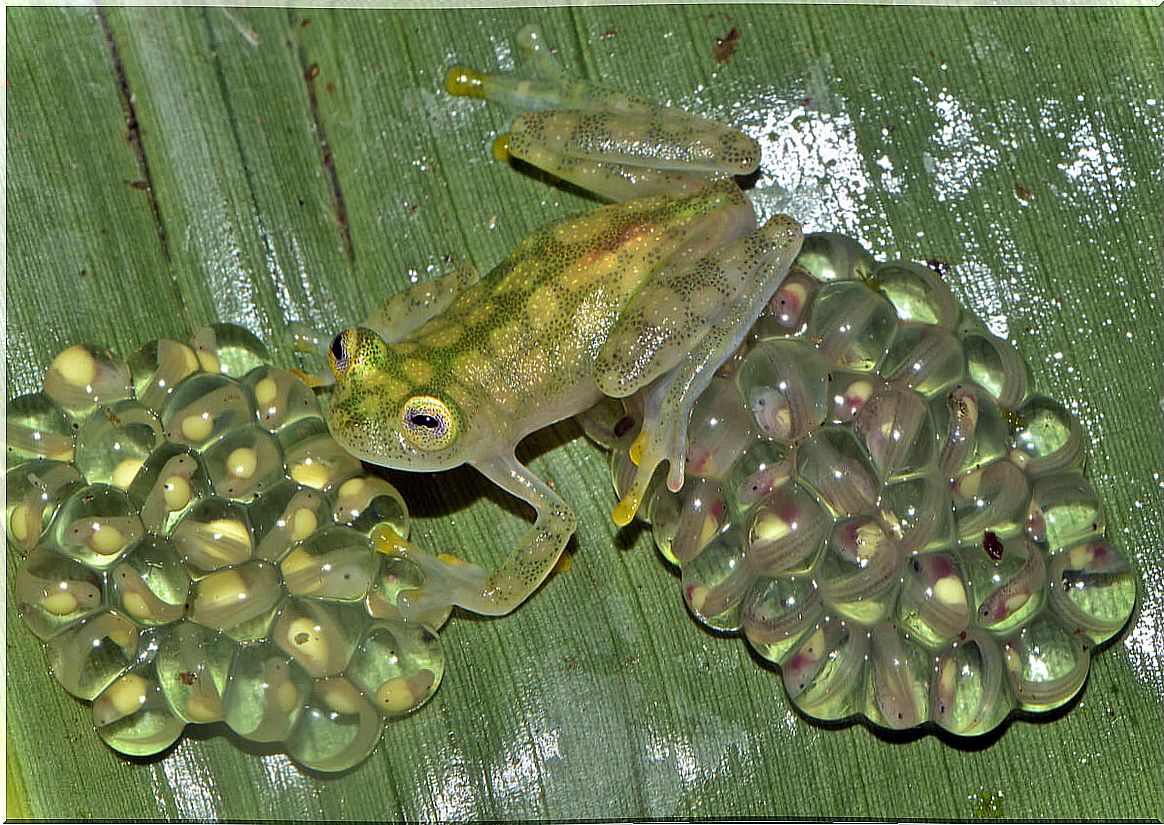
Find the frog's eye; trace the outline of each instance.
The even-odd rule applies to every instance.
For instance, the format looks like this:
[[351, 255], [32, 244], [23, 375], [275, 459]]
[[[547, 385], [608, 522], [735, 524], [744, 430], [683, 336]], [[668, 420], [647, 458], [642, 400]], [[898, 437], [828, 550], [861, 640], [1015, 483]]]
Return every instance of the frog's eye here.
[[355, 334], [353, 330], [346, 330], [336, 336], [332, 341], [329, 348], [329, 363], [334, 375], [338, 378], [342, 377], [350, 365], [350, 358], [352, 349], [349, 345], [349, 337]]
[[434, 451], [447, 448], [454, 442], [458, 434], [456, 418], [445, 402], [431, 396], [414, 396], [406, 402], [402, 411], [403, 432], [409, 442], [416, 448], [426, 451]]

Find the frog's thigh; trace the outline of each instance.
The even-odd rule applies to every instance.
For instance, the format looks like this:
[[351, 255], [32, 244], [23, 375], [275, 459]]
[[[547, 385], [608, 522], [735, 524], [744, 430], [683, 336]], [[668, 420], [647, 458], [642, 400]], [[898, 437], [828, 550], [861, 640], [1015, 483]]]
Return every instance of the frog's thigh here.
[[400, 341], [407, 335], [444, 311], [462, 291], [479, 280], [479, 273], [471, 264], [457, 268], [438, 278], [413, 285], [392, 296], [374, 313], [360, 325], [375, 331], [386, 343]]
[[633, 517], [644, 496], [656, 468], [665, 460], [669, 462], [668, 487], [676, 492], [683, 484], [687, 429], [692, 407], [717, 370], [745, 338], [768, 299], [786, 275], [801, 245], [802, 235], [796, 222], [784, 216], [777, 216], [756, 232], [736, 244], [741, 250], [756, 246], [763, 250], [740, 255], [754, 265], [746, 279], [746, 288], [738, 290], [716, 319], [707, 325], [703, 335], [684, 352], [672, 370], [659, 375], [645, 393], [643, 428], [631, 452], [637, 467], [627, 491], [614, 513], [615, 522], [624, 526]]
[[625, 309], [597, 357], [595, 373], [599, 388], [606, 396], [623, 397], [632, 394], [675, 367], [725, 314], [740, 295], [750, 295], [767, 289], [762, 280], [768, 276], [764, 264], [778, 252], [779, 241], [766, 227], [726, 244], [693, 264], [659, 273], [641, 287]]

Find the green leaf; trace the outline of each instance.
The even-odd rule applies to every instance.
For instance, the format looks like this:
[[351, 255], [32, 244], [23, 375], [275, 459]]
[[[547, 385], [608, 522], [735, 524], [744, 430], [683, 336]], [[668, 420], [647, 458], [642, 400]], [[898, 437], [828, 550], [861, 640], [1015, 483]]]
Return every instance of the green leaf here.
[[[763, 816], [958, 819], [1001, 813], [1008, 818], [1120, 818], [1164, 816], [1162, 712], [1164, 593], [1162, 358], [1164, 89], [1160, 13], [1152, 11], [685, 5], [467, 11], [18, 8], [8, 9], [7, 397], [35, 389], [51, 356], [73, 342], [103, 342], [125, 356], [153, 337], [182, 337], [211, 319], [245, 324], [269, 342], [281, 362], [292, 361], [287, 321], [304, 320], [328, 334], [359, 319], [395, 288], [466, 261], [488, 270], [529, 230], [592, 203], [491, 161], [488, 147], [512, 114], [442, 93], [443, 73], [454, 63], [508, 67], [513, 33], [535, 18], [569, 69], [738, 125], [761, 139], [766, 157], [753, 195], [761, 212], [790, 211], [812, 229], [852, 233], [882, 257], [946, 260], [955, 293], [1028, 357], [1038, 385], [1078, 415], [1090, 440], [1090, 478], [1106, 504], [1109, 532], [1143, 577], [1139, 608], [1128, 631], [1095, 659], [1083, 699], [1055, 719], [1019, 719], [987, 742], [951, 743], [933, 736], [886, 739], [859, 725], [827, 730], [793, 714], [777, 675], [759, 665], [740, 640], [709, 635], [686, 615], [676, 577], [656, 555], [643, 529], [614, 530], [605, 456], [569, 422], [530, 438], [522, 454], [574, 504], [581, 520], [570, 570], [555, 576], [513, 617], [484, 621], [457, 614], [442, 634], [449, 657], [445, 681], [432, 703], [389, 728], [367, 763], [339, 777], [304, 773], [280, 754], [255, 751], [217, 728], [194, 730], [162, 759], [129, 762], [106, 749], [92, 731], [87, 708], [65, 695], [48, 675], [41, 648], [7, 604], [9, 809], [39, 818], [560, 819]], [[416, 515], [418, 542], [495, 562], [524, 530], [526, 514], [470, 470], [432, 476], [392, 475]], [[8, 552], [9, 593], [19, 558]]]

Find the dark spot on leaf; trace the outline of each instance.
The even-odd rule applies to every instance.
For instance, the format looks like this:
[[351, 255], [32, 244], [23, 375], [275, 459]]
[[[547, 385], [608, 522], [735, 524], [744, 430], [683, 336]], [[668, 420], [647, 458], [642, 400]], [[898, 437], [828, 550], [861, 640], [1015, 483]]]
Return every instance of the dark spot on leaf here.
[[740, 36], [738, 29], [733, 26], [725, 36], [716, 39], [716, 44], [713, 50], [713, 56], [716, 61], [720, 63], [725, 62], [732, 57]]

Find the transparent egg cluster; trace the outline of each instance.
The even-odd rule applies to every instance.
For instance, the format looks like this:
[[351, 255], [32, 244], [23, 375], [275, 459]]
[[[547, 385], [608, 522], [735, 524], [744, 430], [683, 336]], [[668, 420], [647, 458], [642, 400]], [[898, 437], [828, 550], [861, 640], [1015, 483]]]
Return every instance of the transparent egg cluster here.
[[404, 621], [395, 608], [398, 593], [421, 583], [422, 573], [412, 562], [375, 551], [371, 535], [385, 529], [407, 538], [410, 519], [400, 494], [386, 480], [369, 474], [331, 439], [314, 393], [294, 374], [271, 366], [264, 344], [242, 327], [220, 324], [201, 329], [188, 344], [166, 338], [146, 344], [125, 363], [103, 347], [77, 345], [60, 352], [46, 373], [42, 392], [18, 397], [7, 404], [7, 542], [21, 554], [14, 595], [25, 624], [44, 642], [51, 671], [68, 693], [92, 703], [92, 720], [101, 738], [113, 749], [133, 757], [158, 753], [176, 742], [188, 723], [224, 723], [242, 738], [280, 747], [304, 766], [321, 771], [340, 771], [361, 762], [381, 739], [384, 721], [408, 714], [433, 696], [443, 673], [443, 653], [434, 628]]
[[[1133, 612], [1137, 581], [1124, 556], [1104, 538], [1104, 517], [1097, 496], [1083, 476], [1084, 448], [1081, 426], [1060, 403], [1031, 392], [1029, 370], [1018, 352], [962, 309], [935, 271], [910, 262], [875, 263], [868, 251], [844, 235], [810, 234], [796, 263], [740, 350], [719, 371], [692, 411], [684, 488], [674, 495], [658, 472], [640, 512], [663, 555], [681, 570], [683, 596], [692, 614], [713, 630], [742, 634], [760, 656], [779, 666], [788, 695], [804, 715], [834, 721], [862, 715], [879, 728], [908, 729], [928, 722], [961, 737], [981, 735], [997, 727], [1016, 708], [1039, 713], [1064, 705], [1083, 687], [1093, 647], [1117, 634]], [[612, 474], [621, 497], [634, 473], [629, 452], [642, 414], [632, 398], [625, 406], [588, 416], [584, 424], [593, 438], [612, 447]]]

